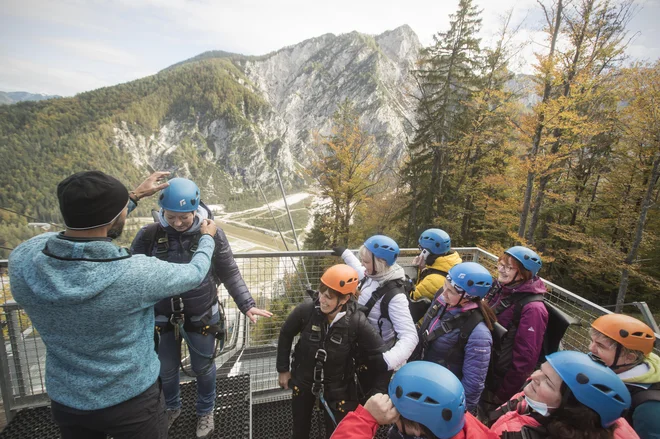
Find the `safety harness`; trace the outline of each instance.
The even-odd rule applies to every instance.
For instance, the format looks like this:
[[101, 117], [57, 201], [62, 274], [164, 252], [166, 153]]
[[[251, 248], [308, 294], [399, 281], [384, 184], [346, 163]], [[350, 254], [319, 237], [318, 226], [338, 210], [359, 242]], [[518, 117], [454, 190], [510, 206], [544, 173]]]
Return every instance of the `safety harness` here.
[[[422, 358], [430, 343], [450, 332], [459, 329], [459, 337], [449, 352], [444, 358], [441, 365], [445, 366], [449, 364], [454, 364], [458, 363], [464, 351], [470, 336], [476, 326], [485, 319], [478, 308], [459, 313], [447, 320], [439, 320], [437, 325], [433, 329], [429, 331], [429, 327], [435, 318], [441, 311], [446, 311], [446, 306], [435, 300], [433, 304], [429, 309], [424, 319], [422, 326], [419, 331], [419, 335], [420, 341], [419, 345], [422, 349], [416, 349], [413, 353], [417, 360]], [[439, 318], [443, 318], [441, 314]]]
[[[201, 374], [207, 372], [216, 356], [223, 351], [226, 337], [224, 308], [218, 299], [219, 323], [210, 324], [212, 313], [210, 308], [199, 320], [201, 325], [194, 324], [191, 320], [186, 319], [184, 313], [184, 303], [181, 295], [170, 298], [171, 308], [171, 316], [166, 324], [156, 325], [156, 333], [161, 335], [173, 330], [175, 339], [180, 344], [181, 339], [185, 340], [190, 351], [210, 361]], [[146, 254], [153, 255], [160, 260], [167, 261], [169, 249], [169, 241], [166, 230], [157, 223], [151, 223], [145, 227], [142, 237]], [[213, 335], [216, 339], [216, 344], [213, 355], [205, 354], [196, 349], [191, 342], [188, 333], [192, 332], [207, 335]], [[191, 244], [187, 251], [192, 254], [197, 251], [201, 233], [197, 233], [192, 236]], [[181, 363], [181, 368], [186, 374], [190, 375], [185, 369]], [[212, 271], [213, 278], [217, 282], [214, 271]]]

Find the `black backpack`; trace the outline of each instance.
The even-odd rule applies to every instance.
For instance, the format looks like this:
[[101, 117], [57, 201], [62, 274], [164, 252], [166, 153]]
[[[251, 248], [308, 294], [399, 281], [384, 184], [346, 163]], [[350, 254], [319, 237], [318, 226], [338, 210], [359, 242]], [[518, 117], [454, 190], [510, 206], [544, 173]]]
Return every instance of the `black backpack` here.
[[404, 294], [408, 301], [409, 310], [410, 310], [413, 323], [417, 322], [423, 317], [431, 303], [429, 299], [422, 299], [414, 301], [410, 299], [409, 291], [406, 287], [411, 283], [406, 280], [398, 279], [390, 280], [379, 286], [372, 294], [368, 302], [359, 309], [365, 313], [367, 318], [378, 300], [382, 298], [380, 305], [380, 317], [378, 323], [379, 333], [382, 337], [382, 319], [386, 319], [392, 323], [389, 314], [389, 304], [393, 297], [398, 294]]
[[494, 390], [499, 387], [498, 380], [504, 376], [512, 363], [513, 346], [520, 321], [523, 308], [531, 302], [543, 302], [548, 312], [548, 320], [540, 354], [537, 360], [537, 366], [544, 362], [546, 356], [560, 349], [561, 340], [570, 325], [578, 325], [579, 321], [564, 312], [556, 306], [545, 299], [543, 295], [531, 293], [517, 293], [500, 302], [493, 310], [497, 316], [511, 306], [515, 306], [513, 318], [508, 328], [504, 328], [501, 324], [495, 323], [493, 331], [493, 352], [487, 385], [489, 389]]

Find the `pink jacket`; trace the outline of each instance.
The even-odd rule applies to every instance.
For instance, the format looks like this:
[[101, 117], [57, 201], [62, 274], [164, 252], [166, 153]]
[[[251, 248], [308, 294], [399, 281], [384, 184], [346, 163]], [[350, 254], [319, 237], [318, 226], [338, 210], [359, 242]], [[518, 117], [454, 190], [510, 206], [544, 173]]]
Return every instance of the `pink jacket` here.
[[[548, 321], [548, 312], [543, 302], [531, 302], [522, 309], [520, 321], [514, 340], [511, 368], [508, 370], [496, 392], [496, 396], [502, 401], [507, 401], [516, 393], [534, 370], [540, 355], [543, 344], [543, 340]], [[526, 293], [545, 294], [547, 290], [541, 278], [536, 277], [514, 288], [504, 287], [488, 301], [491, 308], [495, 308], [501, 300], [519, 293]], [[515, 306], [514, 304], [497, 315], [498, 322], [506, 328], [513, 320]]]
[[[536, 427], [540, 425], [534, 418], [528, 415], [521, 414], [514, 410], [505, 414], [499, 418], [491, 428], [491, 431], [495, 433], [499, 436], [506, 432], [519, 432], [524, 425]], [[617, 427], [614, 432], [614, 439], [640, 439], [637, 434], [624, 418], [619, 418], [616, 422]]]

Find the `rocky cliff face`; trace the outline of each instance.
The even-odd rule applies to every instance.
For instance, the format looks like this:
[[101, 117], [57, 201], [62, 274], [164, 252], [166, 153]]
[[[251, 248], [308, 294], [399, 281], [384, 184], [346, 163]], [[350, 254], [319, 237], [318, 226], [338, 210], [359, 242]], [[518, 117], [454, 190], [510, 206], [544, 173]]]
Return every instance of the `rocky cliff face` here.
[[365, 35], [356, 32], [337, 36], [329, 34], [314, 38], [261, 57], [245, 57], [218, 52], [203, 54], [186, 63], [217, 57], [229, 58], [242, 74], [234, 76], [234, 80], [249, 93], [258, 95], [266, 104], [256, 113], [242, 104], [240, 110], [245, 124], [223, 118], [210, 119], [201, 114], [194, 120], [166, 120], [158, 131], [149, 136], [140, 134], [125, 123], [115, 127], [115, 145], [131, 154], [136, 165], [141, 166], [148, 164], [154, 168], [182, 168], [193, 178], [199, 178], [187, 162], [181, 163], [182, 144], [186, 143], [188, 153], [195, 151], [203, 160], [226, 176], [233, 190], [240, 191], [240, 186], [253, 186], [255, 182], [268, 183], [277, 167], [289, 183], [300, 178], [299, 169], [309, 164], [309, 149], [313, 147], [313, 133], [329, 134], [331, 125], [330, 120], [339, 103], [347, 99], [353, 101], [361, 115], [361, 121], [365, 129], [374, 135], [382, 156], [393, 162], [402, 157], [407, 137], [412, 134], [411, 121], [414, 113], [414, 84], [409, 72], [413, 67], [421, 47], [417, 35], [406, 25], [376, 36]]

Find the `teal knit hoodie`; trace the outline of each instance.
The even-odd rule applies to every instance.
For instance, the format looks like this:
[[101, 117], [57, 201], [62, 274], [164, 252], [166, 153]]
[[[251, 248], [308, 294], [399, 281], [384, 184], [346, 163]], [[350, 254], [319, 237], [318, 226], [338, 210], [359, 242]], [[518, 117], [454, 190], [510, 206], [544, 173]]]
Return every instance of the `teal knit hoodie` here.
[[[159, 361], [154, 349], [154, 304], [161, 299], [185, 292], [197, 286], [207, 274], [215, 244], [211, 236], [202, 236], [197, 251], [189, 264], [173, 264], [142, 255], [129, 256], [128, 251], [115, 245], [108, 240], [66, 240], [54, 233], [45, 233], [20, 244], [10, 255], [9, 268], [11, 291], [16, 301], [24, 307], [47, 347], [46, 366], [46, 388], [51, 399], [72, 408], [83, 410], [95, 410], [115, 405], [139, 395], [156, 382], [159, 372]], [[46, 245], [48, 255], [43, 252]]]

